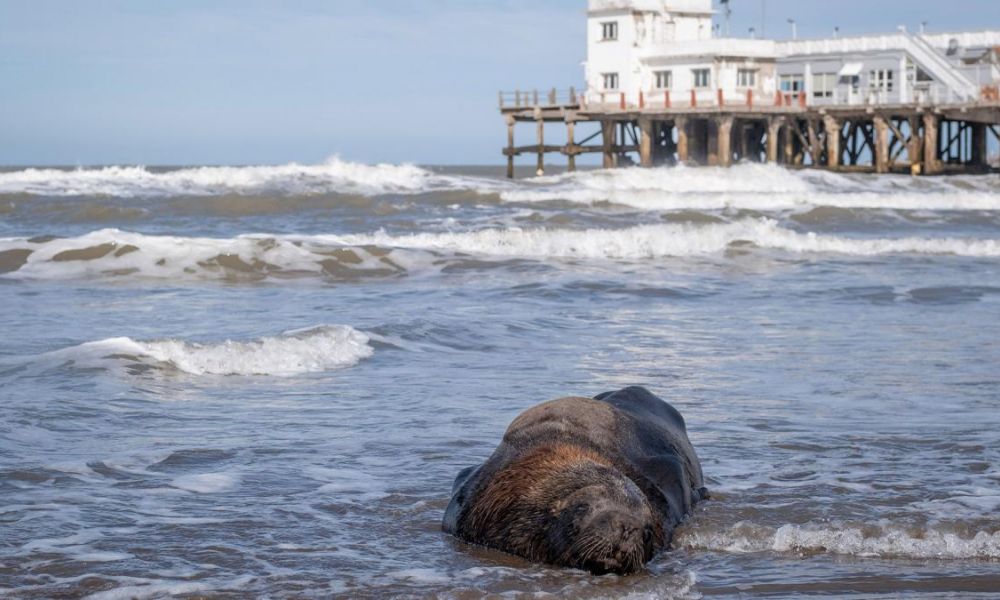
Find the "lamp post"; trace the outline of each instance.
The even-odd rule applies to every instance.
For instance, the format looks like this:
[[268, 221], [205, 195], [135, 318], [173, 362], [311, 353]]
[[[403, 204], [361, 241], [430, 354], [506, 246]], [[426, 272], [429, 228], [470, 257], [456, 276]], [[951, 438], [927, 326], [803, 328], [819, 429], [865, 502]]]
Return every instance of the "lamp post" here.
[[725, 8], [725, 36], [729, 37], [731, 33], [730, 26], [732, 11], [730, 4], [730, 0], [720, 0], [720, 4]]
[[797, 39], [797, 24], [795, 20], [790, 18], [786, 21], [791, 25], [792, 37], [792, 39], [795, 40]]

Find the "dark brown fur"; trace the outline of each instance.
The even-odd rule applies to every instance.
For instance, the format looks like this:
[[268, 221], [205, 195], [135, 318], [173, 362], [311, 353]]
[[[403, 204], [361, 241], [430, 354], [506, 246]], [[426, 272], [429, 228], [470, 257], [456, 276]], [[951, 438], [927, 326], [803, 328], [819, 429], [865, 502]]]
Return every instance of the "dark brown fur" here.
[[455, 482], [452, 499], [443, 521], [444, 530], [468, 541], [502, 550], [538, 562], [584, 569], [599, 574], [610, 572], [624, 574], [638, 571], [659, 550], [666, 546], [674, 528], [703, 495], [701, 468], [686, 435], [682, 418], [674, 409], [642, 388], [628, 388], [596, 399], [568, 398], [543, 404], [525, 412], [512, 423], [493, 456], [481, 466], [463, 471]]

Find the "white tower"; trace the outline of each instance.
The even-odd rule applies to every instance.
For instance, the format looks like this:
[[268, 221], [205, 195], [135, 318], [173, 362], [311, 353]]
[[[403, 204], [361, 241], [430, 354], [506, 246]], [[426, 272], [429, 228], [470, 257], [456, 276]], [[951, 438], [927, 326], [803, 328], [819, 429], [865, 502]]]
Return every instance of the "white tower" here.
[[622, 92], [633, 92], [650, 83], [644, 81], [641, 58], [659, 46], [707, 40], [712, 37], [712, 0], [588, 0], [588, 57], [585, 71], [586, 83], [592, 97], [601, 93], [612, 95]]

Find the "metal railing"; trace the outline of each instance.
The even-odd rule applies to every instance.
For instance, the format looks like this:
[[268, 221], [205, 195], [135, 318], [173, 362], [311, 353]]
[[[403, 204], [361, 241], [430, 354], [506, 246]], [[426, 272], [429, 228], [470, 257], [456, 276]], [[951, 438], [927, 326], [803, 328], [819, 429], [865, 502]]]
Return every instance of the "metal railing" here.
[[511, 92], [500, 91], [498, 95], [500, 109], [513, 108], [526, 108], [572, 106], [578, 105], [582, 97], [574, 86], [567, 89], [552, 88], [547, 91], [532, 90], [524, 91], [518, 90]]
[[581, 106], [583, 110], [619, 111], [654, 110], [689, 108], [742, 108], [746, 109], [780, 107], [796, 107], [803, 108], [807, 106], [807, 95], [803, 92], [778, 92], [769, 94], [753, 89], [730, 91], [703, 88], [680, 92], [665, 90], [642, 90], [635, 94], [616, 91], [602, 91], [590, 92], [585, 97], [581, 96]]
[[[641, 90], [635, 93], [619, 91], [590, 91], [583, 94], [572, 87], [564, 90], [552, 88], [547, 92], [529, 91], [499, 92], [499, 103], [501, 110], [514, 109], [557, 109], [570, 107], [574, 109], [608, 111], [634, 111], [691, 108], [731, 108], [756, 109], [824, 107], [873, 106], [903, 104], [901, 90], [875, 89], [837, 89], [825, 96], [816, 95], [802, 91], [788, 92], [784, 91], [768, 92], [755, 89], [736, 90], [702, 89], [683, 91], [671, 91], [659, 89]], [[914, 104], [919, 106], [957, 104], [972, 102], [987, 103], [1000, 103], [1000, 88], [996, 85], [983, 85], [974, 100], [956, 93], [947, 85], [933, 83], [909, 88], [907, 104]]]

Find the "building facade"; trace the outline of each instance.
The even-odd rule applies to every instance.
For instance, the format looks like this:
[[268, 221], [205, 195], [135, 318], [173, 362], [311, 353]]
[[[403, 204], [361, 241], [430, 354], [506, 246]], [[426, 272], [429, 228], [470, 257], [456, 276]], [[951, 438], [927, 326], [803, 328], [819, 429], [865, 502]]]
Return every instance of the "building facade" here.
[[995, 93], [1000, 79], [1000, 30], [946, 34], [917, 34], [902, 30], [883, 35], [783, 41], [718, 37], [714, 33], [712, 0], [588, 0], [588, 57], [585, 65], [586, 101], [592, 104], [624, 104], [632, 108], [646, 102], [682, 105], [751, 102], [793, 102], [812, 105], [869, 105], [965, 102], [975, 100], [985, 93]]

